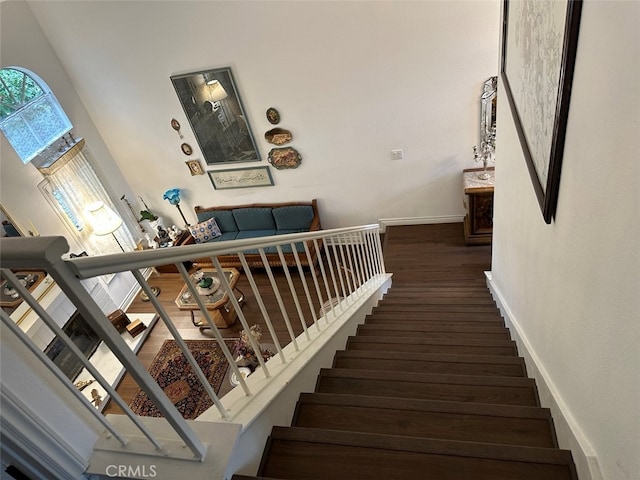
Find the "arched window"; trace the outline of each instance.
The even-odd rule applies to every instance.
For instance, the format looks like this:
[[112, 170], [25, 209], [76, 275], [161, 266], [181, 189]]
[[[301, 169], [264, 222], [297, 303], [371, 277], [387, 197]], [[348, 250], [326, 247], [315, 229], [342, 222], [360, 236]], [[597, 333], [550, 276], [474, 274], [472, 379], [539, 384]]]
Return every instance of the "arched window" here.
[[72, 124], [45, 83], [32, 73], [16, 67], [0, 69], [0, 129], [21, 159], [23, 163], [27, 163], [57, 144], [61, 138], [71, 130]]
[[16, 67], [0, 69], [0, 128], [24, 164], [32, 161], [45, 178], [38, 186], [65, 226], [89, 253], [95, 255], [117, 252], [126, 247], [130, 250], [135, 248], [136, 243], [127, 220], [110, 236], [97, 236], [91, 227], [87, 207], [100, 201], [114, 210], [118, 211], [105, 186], [106, 182], [101, 181], [94, 167], [88, 147], [83, 139], [75, 139], [70, 132], [73, 126], [45, 82], [32, 72]]

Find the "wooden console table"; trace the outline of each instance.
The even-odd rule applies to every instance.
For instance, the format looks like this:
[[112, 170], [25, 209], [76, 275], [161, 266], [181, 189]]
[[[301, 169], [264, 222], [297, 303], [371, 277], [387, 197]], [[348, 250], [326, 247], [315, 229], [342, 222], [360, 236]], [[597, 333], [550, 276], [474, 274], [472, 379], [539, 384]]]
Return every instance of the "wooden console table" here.
[[464, 230], [465, 240], [467, 245], [482, 245], [491, 244], [492, 240], [493, 220], [494, 174], [494, 167], [487, 168], [487, 172], [490, 176], [487, 180], [478, 179], [478, 174], [484, 169], [480, 168], [468, 169], [463, 170], [463, 181], [465, 198], [464, 205], [467, 213], [464, 219]]

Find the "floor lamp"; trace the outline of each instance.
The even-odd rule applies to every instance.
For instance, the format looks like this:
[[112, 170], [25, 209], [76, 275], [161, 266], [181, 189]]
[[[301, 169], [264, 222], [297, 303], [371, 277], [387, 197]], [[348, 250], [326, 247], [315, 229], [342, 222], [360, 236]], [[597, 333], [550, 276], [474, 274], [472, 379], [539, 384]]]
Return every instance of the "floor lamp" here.
[[[93, 229], [93, 233], [98, 236], [102, 236], [111, 234], [123, 252], [126, 252], [114, 233], [122, 226], [123, 220], [115, 211], [101, 201], [98, 201], [86, 207], [89, 221]], [[160, 295], [160, 287], [150, 286], [150, 289], [155, 296]], [[148, 297], [143, 290], [140, 298], [144, 301], [149, 301]]]
[[115, 233], [121, 226], [123, 222], [122, 218], [112, 209], [101, 201], [97, 201], [87, 206], [86, 210], [88, 214], [89, 221], [93, 229], [93, 233], [98, 236], [103, 236], [111, 234], [123, 252], [126, 252], [115, 235]]

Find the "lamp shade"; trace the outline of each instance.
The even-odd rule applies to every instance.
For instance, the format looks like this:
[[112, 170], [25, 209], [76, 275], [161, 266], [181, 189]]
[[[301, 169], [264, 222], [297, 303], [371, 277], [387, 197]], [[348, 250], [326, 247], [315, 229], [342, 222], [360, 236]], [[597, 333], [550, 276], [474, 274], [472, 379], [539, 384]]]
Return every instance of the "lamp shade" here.
[[110, 234], [119, 229], [123, 222], [122, 218], [112, 209], [101, 201], [99, 201], [89, 205], [85, 208], [88, 219], [93, 229], [95, 235], [101, 236]]
[[206, 83], [209, 87], [210, 101], [219, 101], [223, 99], [227, 98], [228, 95], [226, 91], [218, 80], [214, 80]]

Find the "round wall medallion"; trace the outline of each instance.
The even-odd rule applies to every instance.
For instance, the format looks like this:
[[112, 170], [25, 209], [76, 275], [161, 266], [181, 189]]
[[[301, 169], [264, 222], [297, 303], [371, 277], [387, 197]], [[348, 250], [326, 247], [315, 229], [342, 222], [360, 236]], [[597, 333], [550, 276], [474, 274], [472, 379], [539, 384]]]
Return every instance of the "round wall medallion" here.
[[266, 112], [266, 116], [269, 122], [274, 125], [279, 123], [280, 121], [280, 114], [275, 108], [271, 107], [269, 108], [268, 108]]
[[181, 148], [182, 152], [186, 155], [190, 155], [193, 153], [193, 149], [192, 148], [189, 144], [185, 143], [184, 142], [181, 146]]

